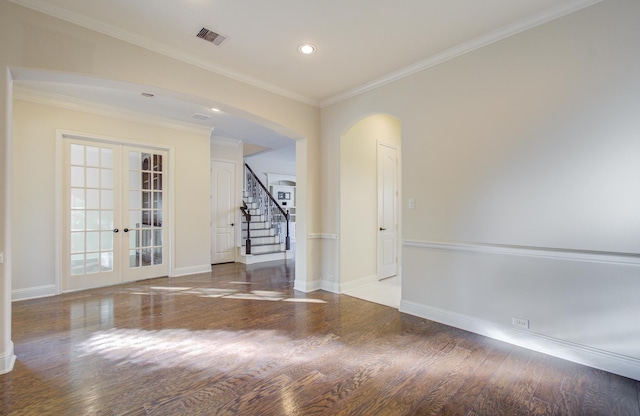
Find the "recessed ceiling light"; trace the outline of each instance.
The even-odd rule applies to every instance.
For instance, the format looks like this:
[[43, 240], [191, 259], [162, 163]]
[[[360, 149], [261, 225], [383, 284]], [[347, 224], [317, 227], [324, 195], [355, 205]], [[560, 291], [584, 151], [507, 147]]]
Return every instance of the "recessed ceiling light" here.
[[220, 112], [221, 110], [217, 108], [213, 107], [212, 106], [211, 111], [216, 112]]
[[140, 94], [143, 95], [141, 96], [148, 98], [153, 98], [155, 94], [144, 92]]
[[299, 54], [300, 53], [305, 55], [309, 55], [312, 54], [316, 52], [316, 48], [314, 45], [310, 44], [303, 44], [298, 47]]

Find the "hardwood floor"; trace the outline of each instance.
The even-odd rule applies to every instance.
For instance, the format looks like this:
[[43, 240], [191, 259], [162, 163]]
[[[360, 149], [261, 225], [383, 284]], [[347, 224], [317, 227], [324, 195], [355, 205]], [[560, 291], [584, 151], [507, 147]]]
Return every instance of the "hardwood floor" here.
[[252, 266], [233, 264], [215, 266], [212, 273], [172, 279], [164, 278], [13, 303], [13, 338], [18, 359], [13, 372], [0, 376], [2, 387], [0, 413], [4, 415], [468, 415], [640, 415], [639, 382], [530, 351], [398, 312], [394, 309], [355, 298], [320, 291], [307, 294], [293, 291], [293, 265], [279, 262]]

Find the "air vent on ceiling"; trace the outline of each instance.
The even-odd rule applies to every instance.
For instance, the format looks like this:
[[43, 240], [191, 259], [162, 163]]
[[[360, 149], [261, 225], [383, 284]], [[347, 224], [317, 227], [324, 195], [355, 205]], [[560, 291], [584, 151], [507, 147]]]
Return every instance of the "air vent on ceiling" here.
[[222, 35], [203, 27], [198, 33], [196, 36], [199, 38], [203, 39], [214, 44], [218, 46], [226, 39], [226, 37]]
[[211, 116], [204, 114], [199, 113], [195, 113], [191, 115], [191, 118], [199, 120], [206, 120], [210, 118], [211, 118]]

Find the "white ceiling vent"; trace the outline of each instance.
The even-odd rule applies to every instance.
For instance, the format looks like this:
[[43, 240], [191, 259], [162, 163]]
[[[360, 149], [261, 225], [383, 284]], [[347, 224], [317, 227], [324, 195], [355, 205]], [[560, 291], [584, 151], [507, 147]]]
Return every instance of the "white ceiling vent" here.
[[197, 34], [197, 37], [205, 40], [218, 46], [225, 40], [226, 40], [226, 37], [222, 35], [203, 27]]
[[199, 113], [195, 113], [191, 115], [191, 118], [199, 120], [206, 120], [212, 117], [210, 116], [205, 114]]

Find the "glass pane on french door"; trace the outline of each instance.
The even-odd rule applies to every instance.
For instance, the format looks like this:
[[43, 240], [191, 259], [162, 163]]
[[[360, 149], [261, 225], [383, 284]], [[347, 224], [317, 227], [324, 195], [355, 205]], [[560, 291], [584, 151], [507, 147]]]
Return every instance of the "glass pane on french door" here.
[[126, 260], [124, 265], [127, 269], [125, 280], [136, 280], [166, 275], [168, 270], [165, 252], [166, 230], [165, 218], [166, 206], [166, 152], [146, 149], [125, 148], [125, 161], [127, 169], [126, 191], [124, 195], [126, 211], [124, 221], [127, 238], [124, 243]]
[[64, 173], [65, 187], [64, 222], [62, 267], [65, 278], [64, 287], [66, 291], [119, 283], [118, 259], [121, 251], [115, 221], [120, 203], [117, 184], [120, 180], [119, 169], [119, 153], [118, 146], [96, 143], [66, 140], [66, 169]]
[[63, 290], [75, 290], [117, 284], [123, 282], [163, 276], [168, 274], [166, 250], [167, 206], [166, 202], [167, 164], [167, 152], [145, 149], [137, 149], [117, 144], [69, 139], [65, 139], [64, 179], [65, 201], [63, 205], [63, 239], [61, 268], [64, 277]]

